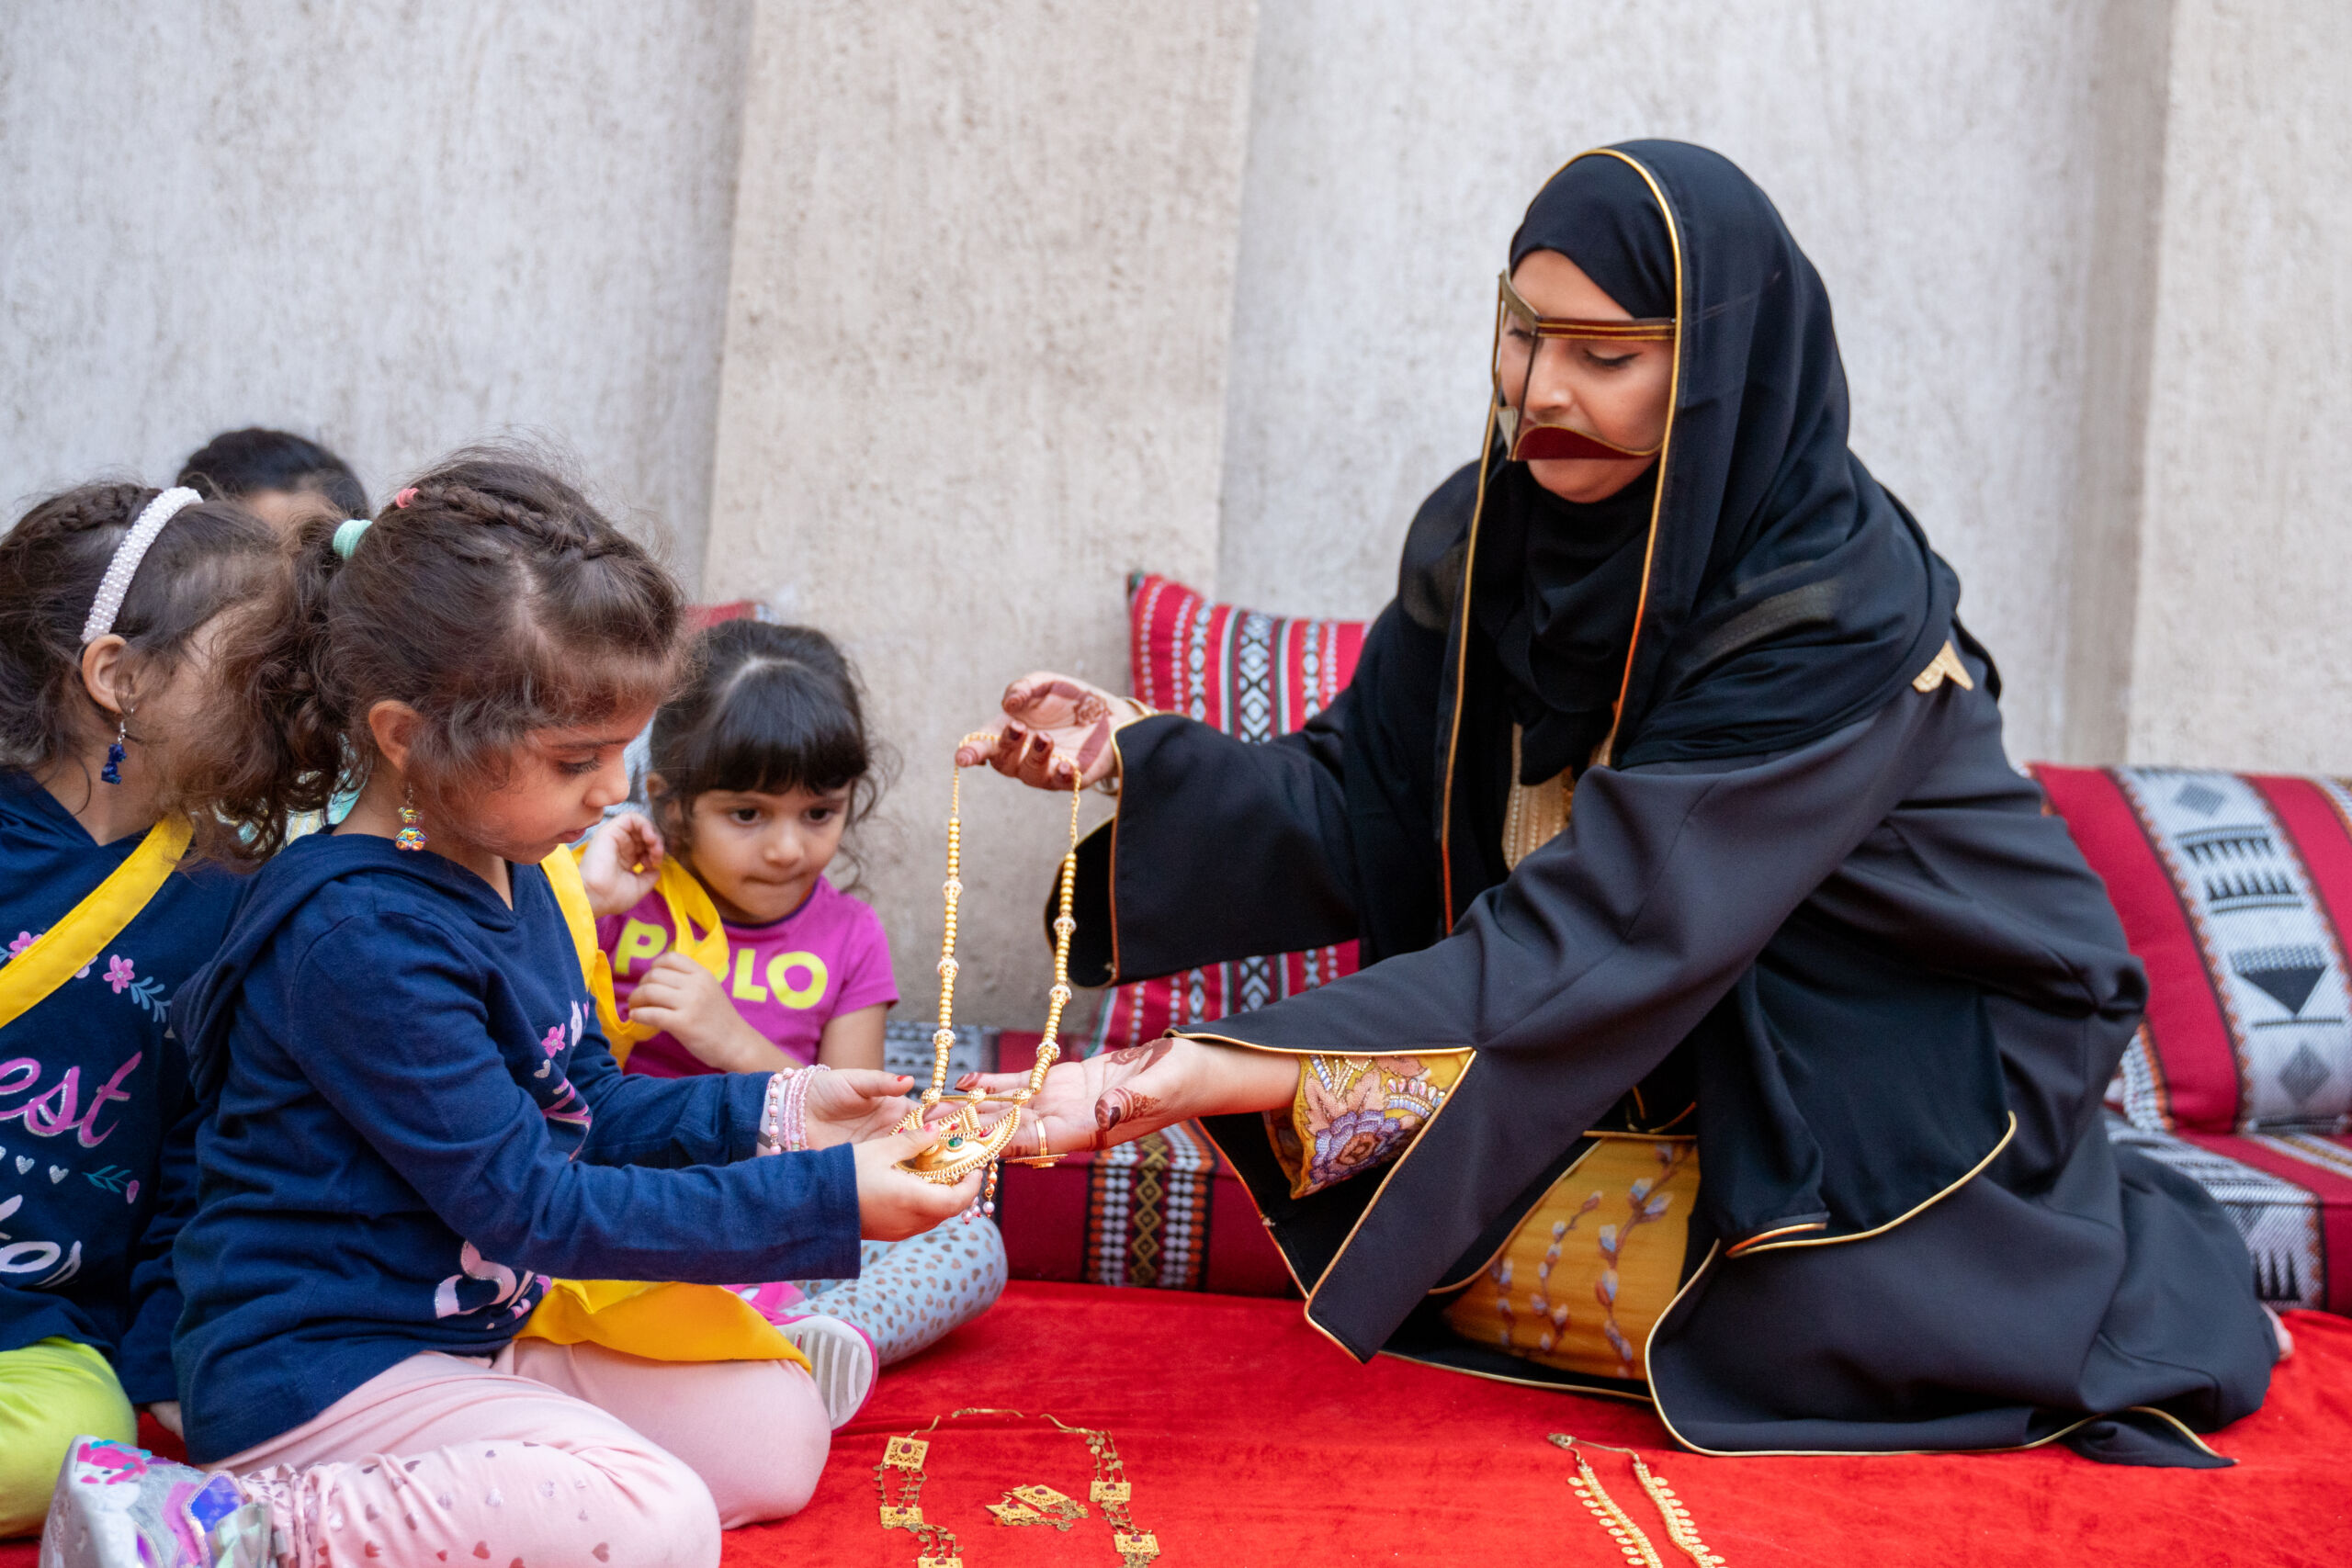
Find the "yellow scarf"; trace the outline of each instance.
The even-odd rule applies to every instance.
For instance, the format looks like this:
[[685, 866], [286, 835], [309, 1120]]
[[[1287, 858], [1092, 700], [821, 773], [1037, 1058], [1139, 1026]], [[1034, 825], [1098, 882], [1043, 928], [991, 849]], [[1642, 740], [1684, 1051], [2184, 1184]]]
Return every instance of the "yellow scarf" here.
[[[693, 1283], [551, 1280], [548, 1292], [519, 1335], [568, 1345], [585, 1341], [650, 1359], [677, 1362], [780, 1359], [808, 1366], [808, 1359], [749, 1303], [724, 1287]], [[573, 852], [560, 848], [541, 863], [561, 908], [602, 1025], [616, 1061], [624, 1062], [634, 1043], [657, 1031], [619, 1019], [609, 963], [597, 942], [594, 915]], [[676, 928], [678, 947], [723, 980], [729, 961], [725, 933], [708, 894], [673, 856], [662, 863], [660, 886]]]
[[159, 820], [128, 858], [96, 888], [6, 965], [0, 967], [0, 1028], [8, 1024], [45, 998], [68, 978], [88, 966], [147, 905], [181, 858], [192, 837], [192, 825], [185, 816]]
[[[609, 960], [598, 943], [594, 914], [573, 851], [559, 850], [541, 863], [562, 909], [596, 1007], [598, 1019], [616, 1062], [624, 1066], [635, 1044], [659, 1032], [654, 1027], [626, 1021], [619, 1016]], [[723, 925], [708, 893], [675, 856], [669, 856], [659, 868], [657, 888], [666, 904], [675, 935], [674, 950], [684, 953], [723, 983], [728, 976], [730, 955]]]

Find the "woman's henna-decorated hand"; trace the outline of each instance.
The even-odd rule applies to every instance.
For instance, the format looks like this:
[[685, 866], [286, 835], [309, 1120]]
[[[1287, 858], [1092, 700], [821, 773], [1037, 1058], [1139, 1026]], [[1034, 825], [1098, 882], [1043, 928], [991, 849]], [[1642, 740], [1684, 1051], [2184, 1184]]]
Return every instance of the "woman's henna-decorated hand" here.
[[1068, 790], [1076, 779], [1091, 786], [1107, 776], [1116, 765], [1116, 752], [1110, 740], [1116, 727], [1138, 710], [1135, 703], [1070, 677], [1041, 671], [1023, 677], [1008, 686], [1001, 700], [1003, 717], [994, 728], [974, 732], [957, 750], [957, 766], [992, 765], [1001, 773], [1041, 789]]
[[[1194, 1104], [1186, 1066], [1201, 1048], [1169, 1036], [1144, 1044], [1104, 1053], [1083, 1061], [1057, 1063], [1050, 1071], [1006, 1152], [1007, 1157], [1029, 1157], [1037, 1154], [1041, 1134], [1048, 1153], [1065, 1154], [1132, 1141], [1176, 1122], [1218, 1107]], [[1005, 1093], [1019, 1089], [1026, 1082], [1026, 1074], [967, 1075], [956, 1083], [959, 1089]]]

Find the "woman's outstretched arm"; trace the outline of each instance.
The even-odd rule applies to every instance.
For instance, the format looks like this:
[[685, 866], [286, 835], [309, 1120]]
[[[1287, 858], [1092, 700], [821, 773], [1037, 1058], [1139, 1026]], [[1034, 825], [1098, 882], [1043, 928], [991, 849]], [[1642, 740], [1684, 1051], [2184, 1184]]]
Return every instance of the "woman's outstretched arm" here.
[[1037, 788], [1068, 790], [1075, 769], [1087, 780], [1118, 779], [1118, 813], [1081, 845], [1071, 976], [1081, 985], [1102, 985], [1167, 974], [1217, 962], [1361, 940], [1376, 954], [1426, 944], [1442, 934], [1430, 802], [1437, 678], [1443, 640], [1391, 607], [1370, 628], [1354, 678], [1335, 703], [1299, 731], [1263, 744], [1245, 741], [1179, 715], [1139, 715], [1132, 703], [1058, 675], [1026, 676], [1007, 690], [1004, 714], [959, 755], [967, 766], [983, 762]]

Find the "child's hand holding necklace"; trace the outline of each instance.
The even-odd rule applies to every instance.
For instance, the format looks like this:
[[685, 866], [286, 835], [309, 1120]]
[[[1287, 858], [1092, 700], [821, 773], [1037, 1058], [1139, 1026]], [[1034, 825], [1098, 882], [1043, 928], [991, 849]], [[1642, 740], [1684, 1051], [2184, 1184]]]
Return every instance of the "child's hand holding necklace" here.
[[811, 1148], [822, 1148], [842, 1143], [862, 1143], [888, 1135], [914, 1106], [907, 1096], [915, 1080], [906, 1076], [868, 1069], [839, 1069], [815, 1073], [808, 1082], [804, 1115], [807, 1138]]
[[600, 919], [627, 912], [654, 890], [666, 848], [657, 828], [644, 816], [630, 811], [610, 818], [596, 829], [580, 861], [581, 873], [594, 913]]

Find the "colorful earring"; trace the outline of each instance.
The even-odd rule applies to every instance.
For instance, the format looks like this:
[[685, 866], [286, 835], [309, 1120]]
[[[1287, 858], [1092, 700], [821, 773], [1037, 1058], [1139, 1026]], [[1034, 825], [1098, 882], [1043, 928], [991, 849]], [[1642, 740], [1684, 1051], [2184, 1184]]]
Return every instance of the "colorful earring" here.
[[109, 746], [106, 761], [101, 771], [100, 779], [107, 784], [119, 785], [121, 782], [120, 766], [126, 756], [127, 719], [119, 716], [118, 735]]
[[413, 789], [404, 790], [403, 802], [398, 809], [401, 826], [394, 839], [395, 848], [411, 852], [424, 851], [427, 842], [426, 835], [420, 826], [421, 813], [414, 807]]

